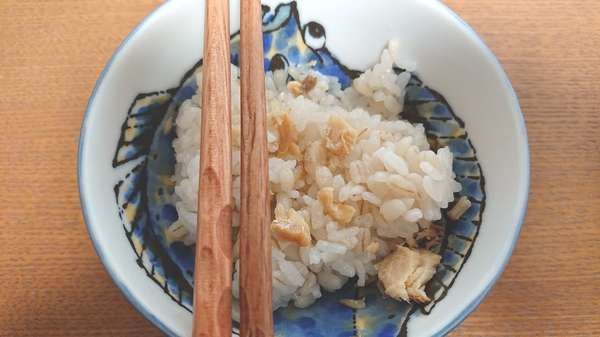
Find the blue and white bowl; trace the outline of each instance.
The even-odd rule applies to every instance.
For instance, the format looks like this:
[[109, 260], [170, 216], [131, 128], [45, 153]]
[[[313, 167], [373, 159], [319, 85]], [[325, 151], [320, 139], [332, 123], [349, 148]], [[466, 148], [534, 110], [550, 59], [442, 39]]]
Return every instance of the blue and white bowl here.
[[[457, 222], [445, 218], [445, 235], [440, 251], [442, 263], [426, 290], [433, 301], [424, 307], [383, 298], [373, 287], [359, 291], [367, 298], [367, 308], [356, 310], [339, 305], [338, 298], [356, 296], [357, 290], [350, 285], [333, 294], [326, 293], [317, 303], [307, 309], [285, 308], [274, 312], [276, 335], [281, 337], [312, 336], [426, 336], [443, 335], [458, 325], [484, 298], [499, 277], [511, 254], [525, 213], [529, 183], [529, 159], [526, 130], [515, 93], [498, 61], [473, 30], [453, 12], [436, 0], [328, 1], [306, 0], [297, 2], [264, 1], [265, 67], [276, 57], [291, 63], [315, 62], [319, 71], [337, 77], [344, 86], [360, 71], [373, 63], [388, 40], [399, 37], [404, 58], [416, 61], [416, 69], [408, 86], [403, 118], [423, 124], [429, 137], [450, 148], [454, 155], [454, 170], [463, 188], [460, 194], [469, 198], [474, 205]], [[172, 123], [180, 103], [195, 93], [196, 85], [189, 75], [199, 63], [202, 54], [203, 2], [195, 0], [172, 0], [159, 7], [129, 35], [106, 66], [92, 94], [81, 130], [78, 173], [82, 207], [91, 238], [102, 261], [115, 282], [137, 309], [170, 336], [190, 336], [192, 326], [193, 266], [194, 247], [166, 240], [163, 229], [177, 219], [171, 179], [174, 167], [172, 141], [176, 134]], [[239, 2], [232, 1], [231, 32], [239, 29]], [[236, 64], [239, 45], [235, 34], [232, 38], [232, 61]]]

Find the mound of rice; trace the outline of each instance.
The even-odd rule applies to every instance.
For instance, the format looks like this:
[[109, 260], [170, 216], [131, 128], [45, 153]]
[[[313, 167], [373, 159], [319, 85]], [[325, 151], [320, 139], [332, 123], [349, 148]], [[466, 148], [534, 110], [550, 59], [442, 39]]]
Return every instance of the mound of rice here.
[[[391, 68], [401, 63], [393, 59], [398, 42], [391, 42], [389, 48], [383, 51], [379, 63], [356, 79], [350, 88], [342, 90], [337, 80], [311, 70], [310, 65], [267, 73], [266, 82], [268, 109], [269, 174], [270, 186], [275, 202], [273, 228], [273, 309], [285, 306], [292, 301], [297, 307], [306, 307], [321, 296], [321, 289], [336, 291], [353, 277], [357, 277], [357, 286], [363, 286], [377, 278], [376, 264], [390, 254], [397, 245], [415, 247], [415, 236], [441, 218], [441, 209], [446, 208], [460, 189], [452, 170], [452, 155], [447, 147], [432, 152], [422, 125], [397, 119], [403, 107], [404, 89], [411, 76], [408, 72], [397, 74]], [[175, 225], [187, 228], [186, 245], [195, 241], [198, 184], [201, 102], [200, 93], [181, 105], [176, 123], [178, 137], [173, 143], [176, 153], [175, 193], [179, 200], [176, 204], [179, 219]], [[235, 204], [234, 227], [239, 225], [240, 181], [240, 118], [238, 69], [232, 66], [233, 126], [233, 179]], [[238, 298], [238, 254], [235, 250], [234, 296]], [[197, 82], [201, 84], [202, 72], [196, 74]]]

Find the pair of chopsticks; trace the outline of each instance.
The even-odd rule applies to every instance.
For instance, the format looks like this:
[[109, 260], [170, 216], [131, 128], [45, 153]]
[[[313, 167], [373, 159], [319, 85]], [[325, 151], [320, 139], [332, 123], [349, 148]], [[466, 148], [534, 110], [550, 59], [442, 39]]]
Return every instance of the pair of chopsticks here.
[[[198, 195], [198, 222], [195, 268], [195, 284], [193, 337], [231, 337], [232, 319], [232, 234], [231, 121], [231, 101], [229, 9], [228, 0], [206, 0], [205, 18], [203, 73], [200, 181]], [[241, 337], [273, 337], [271, 279], [270, 201], [268, 191], [268, 159], [266, 129], [266, 107], [263, 54], [262, 27], [262, 12], [260, 0], [241, 0], [240, 56], [242, 137], [241, 149], [240, 272], [240, 285]]]

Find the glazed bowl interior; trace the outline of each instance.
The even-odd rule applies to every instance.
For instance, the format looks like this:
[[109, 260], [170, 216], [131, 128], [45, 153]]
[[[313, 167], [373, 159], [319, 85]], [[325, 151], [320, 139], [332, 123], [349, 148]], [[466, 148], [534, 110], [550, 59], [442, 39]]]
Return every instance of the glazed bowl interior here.
[[[486, 205], [477, 239], [467, 261], [444, 299], [440, 301], [429, 315], [415, 314], [408, 324], [409, 336], [427, 336], [444, 334], [461, 322], [483, 299], [500, 275], [512, 252], [525, 213], [529, 183], [529, 160], [525, 127], [516, 96], [504, 72], [495, 57], [470, 27], [437, 0], [395, 0], [366, 2], [302, 0], [298, 4], [299, 22], [315, 21], [322, 24], [326, 32], [326, 47], [341, 63], [352, 69], [363, 70], [374, 63], [388, 40], [399, 37], [403, 56], [416, 62], [416, 73], [426, 85], [442, 93], [456, 114], [464, 121], [485, 177]], [[114, 168], [112, 164], [122, 125], [132, 101], [139, 93], [159, 91], [178, 86], [182, 76], [201, 58], [203, 47], [203, 2], [194, 0], [167, 1], [144, 20], [122, 44], [104, 70], [91, 97], [82, 127], [79, 154], [79, 181], [82, 205], [86, 223], [98, 254], [115, 282], [134, 305], [149, 319], [169, 334], [183, 336], [191, 334], [192, 314], [167, 295], [136, 263], [137, 258], [126, 236], [116, 208], [114, 186], [135, 164], [130, 163]], [[231, 32], [239, 30], [239, 1], [232, 1]], [[280, 1], [262, 1], [274, 8]]]

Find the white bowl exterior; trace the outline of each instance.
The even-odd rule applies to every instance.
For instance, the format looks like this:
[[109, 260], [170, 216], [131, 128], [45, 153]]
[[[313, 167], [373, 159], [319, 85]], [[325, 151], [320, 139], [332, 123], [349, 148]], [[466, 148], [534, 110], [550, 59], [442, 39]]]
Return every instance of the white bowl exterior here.
[[[327, 35], [327, 46], [342, 63], [352, 68], [364, 69], [373, 63], [389, 39], [400, 38], [404, 57], [416, 61], [418, 74], [427, 85], [442, 93], [459, 117], [464, 120], [482, 167], [486, 183], [487, 201], [480, 232], [471, 255], [448, 294], [428, 316], [414, 315], [408, 325], [409, 336], [429, 336], [445, 333], [468, 315], [491, 288], [507, 262], [517, 238], [526, 206], [529, 183], [529, 157], [525, 127], [515, 94], [503, 70], [493, 55], [474, 32], [452, 12], [436, 0], [395, 0], [367, 2], [336, 0], [303, 0], [298, 3], [302, 23], [313, 21], [324, 23]], [[79, 184], [86, 222], [97, 251], [112, 277], [133, 304], [167, 333], [182, 336], [191, 335], [191, 315], [162, 292], [154, 282], [134, 262], [136, 257], [124, 234], [115, 205], [113, 186], [123, 174], [123, 169], [115, 170], [111, 165], [121, 126], [128, 108], [136, 94], [166, 89], [177, 86], [182, 76], [202, 55], [203, 4], [196, 0], [174, 0], [165, 3], [148, 17], [125, 41], [106, 67], [91, 98], [82, 128], [79, 164]], [[239, 29], [239, 1], [232, 1], [231, 31]], [[273, 5], [281, 1], [270, 0], [263, 3]]]

